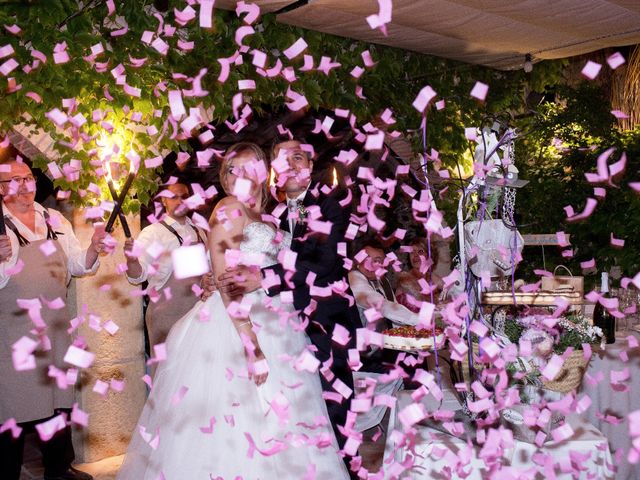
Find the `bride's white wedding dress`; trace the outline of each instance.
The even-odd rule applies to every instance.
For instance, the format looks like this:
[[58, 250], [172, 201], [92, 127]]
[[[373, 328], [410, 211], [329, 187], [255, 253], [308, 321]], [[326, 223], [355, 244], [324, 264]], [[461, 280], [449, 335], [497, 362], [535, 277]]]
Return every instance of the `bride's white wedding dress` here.
[[[243, 344], [227, 313], [220, 295], [216, 293], [205, 302], [201, 302], [174, 325], [167, 339], [167, 360], [159, 364], [152, 388], [117, 478], [127, 480], [237, 480], [339, 479], [348, 477], [346, 467], [338, 453], [335, 438], [329, 423], [318, 372], [306, 371], [310, 343], [299, 323], [290, 306], [281, 306], [278, 298], [271, 299], [260, 290], [245, 296], [245, 301], [251, 305], [250, 319], [259, 329], [257, 337], [269, 366], [268, 380], [259, 388], [248, 376]], [[290, 242], [290, 236], [276, 246], [274, 230], [267, 224], [257, 222], [246, 225], [240, 249], [243, 255], [262, 256], [261, 266], [275, 264], [278, 251]]]

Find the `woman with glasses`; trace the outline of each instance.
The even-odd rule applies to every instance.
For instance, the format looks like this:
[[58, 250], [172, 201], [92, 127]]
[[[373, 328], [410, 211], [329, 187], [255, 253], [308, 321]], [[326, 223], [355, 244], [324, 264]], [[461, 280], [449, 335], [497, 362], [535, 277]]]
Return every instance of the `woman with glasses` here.
[[[56, 210], [46, 208], [35, 201], [36, 190], [35, 179], [29, 166], [12, 158], [0, 165], [0, 188], [6, 233], [0, 237], [0, 357], [0, 424], [13, 417], [23, 431], [14, 439], [10, 430], [0, 434], [0, 479], [19, 480], [23, 456], [25, 432], [71, 408], [74, 400], [73, 382], [63, 390], [49, 374], [50, 365], [64, 371], [68, 368], [63, 359], [73, 340], [67, 332], [72, 317], [66, 306], [56, 309], [44, 305], [39, 309], [41, 318], [33, 317], [21, 301], [66, 299], [70, 275], [77, 276], [95, 272], [98, 267], [98, 255], [103, 250], [104, 229], [95, 231], [88, 249], [82, 249], [68, 221]], [[71, 429], [67, 426], [54, 434], [51, 439], [40, 443], [43, 459], [45, 480], [88, 480], [91, 476], [72, 468], [74, 453], [71, 441]], [[25, 341], [25, 337], [36, 344], [34, 354], [21, 359], [15, 357], [15, 345]]]

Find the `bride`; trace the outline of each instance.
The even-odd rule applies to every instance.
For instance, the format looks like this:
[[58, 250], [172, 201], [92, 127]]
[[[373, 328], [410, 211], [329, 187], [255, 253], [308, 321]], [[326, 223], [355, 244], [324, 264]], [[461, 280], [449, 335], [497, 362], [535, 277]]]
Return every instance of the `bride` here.
[[[349, 478], [328, 419], [315, 358], [309, 348], [310, 343], [291, 305], [276, 298], [270, 299], [260, 290], [237, 298], [218, 293], [198, 304], [173, 326], [167, 340], [167, 360], [160, 364], [150, 393], [117, 478], [125, 480], [237, 480], [334, 479]], [[209, 241], [213, 269], [216, 276], [237, 262], [257, 268], [275, 264], [279, 251], [290, 246], [290, 236], [261, 221], [262, 206], [266, 196], [266, 163], [263, 151], [256, 144], [240, 143], [230, 147], [221, 163], [221, 184], [229, 196], [221, 200], [214, 211]]]

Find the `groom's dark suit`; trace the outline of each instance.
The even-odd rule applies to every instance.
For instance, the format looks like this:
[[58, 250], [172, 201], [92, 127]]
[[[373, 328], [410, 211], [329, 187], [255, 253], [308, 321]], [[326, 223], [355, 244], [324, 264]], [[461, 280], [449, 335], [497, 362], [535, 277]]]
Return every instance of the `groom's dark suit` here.
[[[289, 280], [293, 285], [293, 289], [288, 286], [285, 279], [285, 270], [281, 264], [266, 268], [275, 272], [281, 279], [280, 285], [269, 289], [269, 295], [276, 295], [283, 290], [292, 290], [295, 309], [300, 311], [303, 319], [310, 319], [306, 331], [311, 341], [317, 348], [316, 356], [322, 363], [333, 356], [331, 370], [334, 375], [353, 390], [353, 379], [352, 372], [347, 362], [349, 348], [355, 348], [355, 329], [359, 322], [359, 314], [354, 302], [350, 307], [348, 299], [336, 294], [327, 297], [311, 296], [307, 278], [310, 272], [316, 275], [314, 285], [318, 287], [325, 287], [335, 282], [348, 280], [343, 265], [343, 257], [338, 254], [338, 243], [345, 241], [345, 233], [349, 223], [350, 207], [341, 207], [337, 191], [327, 195], [320, 192], [317, 185], [312, 184], [303, 200], [305, 210], [314, 205], [319, 207], [322, 215], [318, 220], [331, 223], [331, 233], [327, 236], [312, 232], [304, 221], [298, 221], [294, 229], [291, 250], [297, 253], [295, 272]], [[341, 448], [345, 439], [336, 427], [345, 423], [350, 400], [343, 400], [339, 405], [330, 399], [327, 403], [328, 413]], [[333, 328], [336, 324], [340, 324], [349, 331], [352, 340], [345, 347], [332, 341]], [[289, 231], [289, 224], [286, 209], [280, 219], [281, 229]], [[335, 392], [331, 384], [321, 373], [323, 391]], [[310, 304], [313, 299], [317, 304], [316, 308], [308, 317], [303, 312]], [[352, 295], [351, 291], [347, 290], [347, 295]]]

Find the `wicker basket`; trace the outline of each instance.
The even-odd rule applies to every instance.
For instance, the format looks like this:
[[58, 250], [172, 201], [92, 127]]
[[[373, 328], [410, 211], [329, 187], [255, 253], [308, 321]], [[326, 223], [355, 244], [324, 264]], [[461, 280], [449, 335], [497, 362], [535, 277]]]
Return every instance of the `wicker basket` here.
[[567, 393], [575, 389], [578, 389], [581, 384], [583, 376], [588, 366], [589, 360], [584, 358], [584, 354], [583, 350], [574, 350], [565, 360], [562, 368], [556, 377], [551, 381], [544, 381], [543, 384], [546, 389], [562, 393]]

